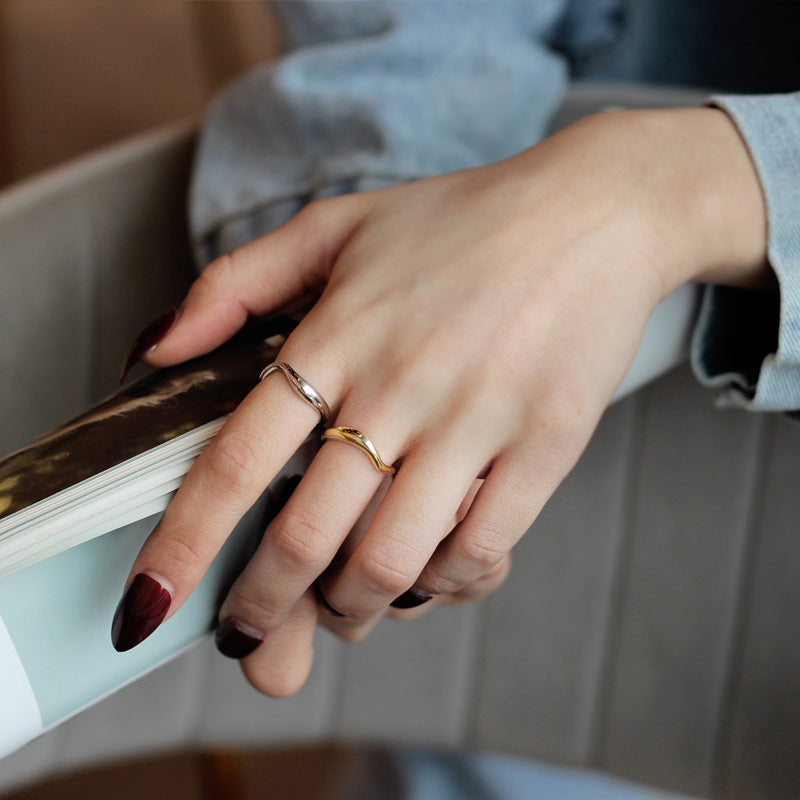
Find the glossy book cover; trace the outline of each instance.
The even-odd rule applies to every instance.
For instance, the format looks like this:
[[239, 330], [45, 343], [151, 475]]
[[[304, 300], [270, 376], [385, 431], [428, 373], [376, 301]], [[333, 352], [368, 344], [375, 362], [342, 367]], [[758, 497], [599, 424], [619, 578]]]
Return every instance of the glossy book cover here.
[[256, 384], [261, 370], [274, 359], [292, 323], [284, 317], [254, 324], [211, 353], [180, 365], [155, 372], [140, 381], [131, 384], [70, 422], [0, 460], [0, 522], [33, 505], [199, 427], [229, 414]]

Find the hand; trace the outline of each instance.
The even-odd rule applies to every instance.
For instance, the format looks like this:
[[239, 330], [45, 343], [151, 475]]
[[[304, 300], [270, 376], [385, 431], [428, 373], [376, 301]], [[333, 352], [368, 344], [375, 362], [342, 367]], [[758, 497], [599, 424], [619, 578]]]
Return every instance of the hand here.
[[[311, 665], [311, 635], [319, 614], [346, 639], [360, 638], [398, 597], [449, 597], [493, 587], [505, 575], [508, 554], [579, 456], [631, 361], [652, 308], [671, 290], [692, 279], [754, 285], [766, 275], [764, 210], [760, 189], [742, 141], [725, 115], [715, 109], [615, 113], [592, 116], [505, 162], [379, 191], [315, 202], [281, 228], [210, 265], [194, 284], [173, 327], [143, 359], [159, 367], [209, 351], [232, 335], [250, 315], [263, 315], [310, 293], [320, 297], [279, 354], [331, 404], [333, 425], [350, 425], [367, 433], [386, 463], [397, 465], [397, 473], [376, 499], [384, 478], [361, 451], [340, 442], [326, 441], [227, 597], [220, 614], [225, 634], [240, 645], [248, 680], [267, 694], [284, 695], [299, 689]], [[319, 420], [278, 375], [259, 383], [200, 457], [133, 565], [130, 580], [143, 573], [121, 605], [116, 629], [138, 626], [145, 635], [185, 601], [237, 521]], [[127, 613], [145, 595], [160, 599], [145, 625]], [[371, 501], [375, 512], [365, 530], [349, 536]], [[467, 496], [484, 475], [473, 501]]]

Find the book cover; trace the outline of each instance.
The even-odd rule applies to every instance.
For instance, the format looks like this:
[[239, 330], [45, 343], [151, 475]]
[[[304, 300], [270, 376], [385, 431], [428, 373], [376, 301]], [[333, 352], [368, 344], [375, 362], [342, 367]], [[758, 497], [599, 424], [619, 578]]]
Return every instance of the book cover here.
[[303, 473], [317, 445], [311, 439], [302, 446], [236, 527], [197, 589], [179, 611], [137, 648], [120, 654], [111, 645], [110, 624], [132, 562], [192, 462], [234, 408], [257, 383], [260, 370], [275, 357], [286, 336], [287, 320], [268, 320], [252, 326], [209, 355], [155, 373], [127, 387], [69, 423], [0, 461], [0, 757], [185, 650], [215, 627], [217, 611], [229, 587], [257, 545], [268, 522], [279, 509], [282, 489], [288, 477]]
[[260, 370], [276, 356], [291, 322], [284, 318], [258, 322], [210, 354], [155, 373], [127, 387], [70, 422], [0, 460], [0, 576], [145, 516], [162, 511], [196, 456], [222, 425], [225, 418], [257, 383]]

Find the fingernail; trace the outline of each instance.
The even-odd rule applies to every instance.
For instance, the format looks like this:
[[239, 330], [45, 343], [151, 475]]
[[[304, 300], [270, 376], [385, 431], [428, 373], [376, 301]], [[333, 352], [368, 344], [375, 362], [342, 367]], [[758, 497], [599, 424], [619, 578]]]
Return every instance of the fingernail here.
[[229, 618], [220, 623], [215, 633], [215, 644], [220, 653], [230, 658], [241, 659], [253, 652], [263, 641], [264, 634], [253, 627], [235, 618]]
[[146, 638], [160, 625], [166, 615], [171, 603], [172, 595], [159, 581], [147, 574], [141, 572], [134, 579], [118, 604], [113, 620], [111, 636], [113, 645], [118, 652], [128, 651]]
[[156, 346], [169, 332], [174, 326], [178, 318], [177, 308], [172, 307], [141, 331], [134, 341], [128, 353], [124, 362], [119, 382], [123, 382], [131, 368], [138, 363], [145, 354]]
[[345, 615], [338, 611], [330, 605], [324, 596], [318, 584], [314, 584], [317, 600], [319, 604], [335, 617], [343, 618]]
[[412, 587], [390, 603], [391, 607], [398, 609], [408, 609], [415, 608], [427, 602], [432, 599], [433, 595], [415, 587]]

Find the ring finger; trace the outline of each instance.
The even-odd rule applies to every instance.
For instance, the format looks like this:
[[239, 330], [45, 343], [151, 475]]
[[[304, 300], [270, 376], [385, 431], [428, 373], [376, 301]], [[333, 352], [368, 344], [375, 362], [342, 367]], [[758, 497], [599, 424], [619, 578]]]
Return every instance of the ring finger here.
[[[304, 476], [282, 509], [268, 526], [261, 543], [245, 568], [230, 590], [221, 610], [220, 618], [235, 617], [264, 635], [281, 626], [294, 605], [332, 561], [380, 486], [384, 476], [372, 467], [369, 461], [353, 448], [327, 442], [318, 452]], [[400, 441], [391, 442], [388, 435], [378, 429], [377, 440], [386, 442], [384, 452], [394, 455], [400, 450]]]

